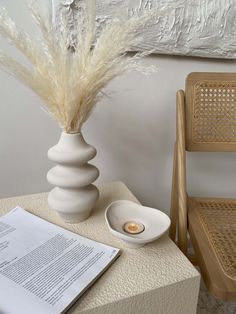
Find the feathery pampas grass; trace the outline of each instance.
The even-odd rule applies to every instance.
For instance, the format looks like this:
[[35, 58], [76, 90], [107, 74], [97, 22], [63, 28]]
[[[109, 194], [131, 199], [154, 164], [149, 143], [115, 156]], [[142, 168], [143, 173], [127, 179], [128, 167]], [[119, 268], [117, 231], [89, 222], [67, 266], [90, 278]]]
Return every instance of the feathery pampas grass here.
[[141, 39], [140, 30], [150, 21], [150, 17], [133, 17], [129, 19], [115, 18], [107, 23], [97, 37], [96, 32], [96, 0], [78, 2], [79, 8], [83, 13], [79, 18], [75, 26], [76, 34], [72, 45], [70, 39], [70, 29], [66, 15], [61, 17], [62, 26], [60, 30], [53, 24], [49, 11], [47, 15], [41, 13], [35, 0], [28, 5], [42, 36], [42, 40], [39, 42], [33, 39], [16, 25], [4, 8], [0, 7], [0, 34], [7, 39], [30, 61], [30, 68], [0, 51], [0, 64], [1, 68], [30, 88], [44, 101], [46, 107], [66, 133], [72, 133], [79, 132], [82, 126], [89, 116], [94, 106], [104, 94], [103, 90], [111, 80], [129, 70], [135, 69], [144, 72], [155, 71], [154, 67], [144, 68], [138, 63], [139, 59], [151, 53], [151, 50], [131, 56], [125, 54]]

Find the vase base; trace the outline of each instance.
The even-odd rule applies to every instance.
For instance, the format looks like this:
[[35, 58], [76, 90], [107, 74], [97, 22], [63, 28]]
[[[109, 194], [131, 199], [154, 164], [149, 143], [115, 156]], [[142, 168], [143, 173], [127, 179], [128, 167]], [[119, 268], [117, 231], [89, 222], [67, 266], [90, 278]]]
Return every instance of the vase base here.
[[68, 214], [58, 213], [61, 218], [62, 218], [65, 223], [72, 224], [76, 224], [82, 222], [88, 218], [90, 216], [91, 212], [85, 212], [87, 213], [83, 213], [77, 214], [79, 213], [73, 214]]

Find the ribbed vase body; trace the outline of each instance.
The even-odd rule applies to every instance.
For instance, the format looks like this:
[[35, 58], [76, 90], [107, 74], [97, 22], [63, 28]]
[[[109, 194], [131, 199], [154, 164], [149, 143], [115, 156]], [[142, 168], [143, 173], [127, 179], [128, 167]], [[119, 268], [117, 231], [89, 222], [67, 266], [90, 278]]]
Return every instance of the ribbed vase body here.
[[99, 195], [97, 187], [92, 184], [99, 177], [99, 170], [88, 162], [96, 156], [96, 149], [86, 143], [81, 133], [73, 134], [68, 134], [63, 132], [57, 145], [56, 145], [49, 149], [48, 154], [49, 159], [57, 163], [57, 165], [48, 172], [47, 177], [49, 183], [56, 187], [49, 193], [48, 200], [49, 207], [58, 212], [65, 221], [71, 223], [76, 223], [87, 219], [98, 199]]

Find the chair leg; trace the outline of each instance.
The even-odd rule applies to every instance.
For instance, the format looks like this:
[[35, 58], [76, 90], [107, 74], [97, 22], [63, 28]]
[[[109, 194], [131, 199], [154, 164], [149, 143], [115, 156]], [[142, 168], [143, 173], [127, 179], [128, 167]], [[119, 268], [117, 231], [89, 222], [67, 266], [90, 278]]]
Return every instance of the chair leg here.
[[191, 263], [195, 266], [198, 266], [198, 262], [196, 256], [191, 254], [187, 254], [187, 257]]
[[177, 159], [177, 150], [176, 145], [175, 143], [174, 150], [173, 167], [172, 184], [171, 201], [171, 205], [170, 214], [171, 224], [169, 232], [170, 239], [171, 238], [175, 243], [176, 239], [176, 228], [177, 224], [178, 208], [178, 200], [177, 181], [177, 169], [176, 165]]
[[177, 151], [177, 156], [178, 182], [177, 186], [178, 190], [178, 245], [181, 250], [184, 254], [187, 254], [187, 202], [186, 179], [186, 161], [185, 138], [185, 111], [184, 94], [182, 90], [177, 93]]

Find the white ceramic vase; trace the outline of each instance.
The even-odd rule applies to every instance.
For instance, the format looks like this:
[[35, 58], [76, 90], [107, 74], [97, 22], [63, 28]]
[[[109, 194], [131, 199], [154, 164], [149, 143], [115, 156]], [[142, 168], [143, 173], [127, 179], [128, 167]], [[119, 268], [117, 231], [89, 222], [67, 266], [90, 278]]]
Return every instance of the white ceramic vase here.
[[69, 223], [77, 223], [87, 219], [90, 214], [92, 209], [98, 200], [99, 194], [97, 187], [92, 184], [99, 177], [99, 170], [95, 167], [87, 162], [96, 156], [96, 149], [86, 143], [81, 133], [69, 134], [62, 132], [59, 143], [48, 150], [48, 158], [58, 164], [48, 172], [47, 177], [48, 182], [56, 186], [49, 194], [48, 199], [48, 203], [50, 208], [58, 212], [63, 219]]

